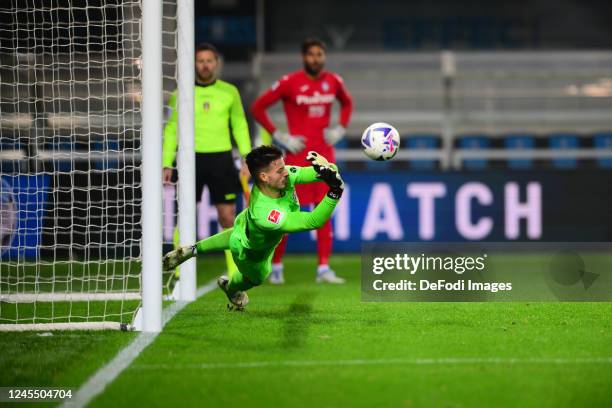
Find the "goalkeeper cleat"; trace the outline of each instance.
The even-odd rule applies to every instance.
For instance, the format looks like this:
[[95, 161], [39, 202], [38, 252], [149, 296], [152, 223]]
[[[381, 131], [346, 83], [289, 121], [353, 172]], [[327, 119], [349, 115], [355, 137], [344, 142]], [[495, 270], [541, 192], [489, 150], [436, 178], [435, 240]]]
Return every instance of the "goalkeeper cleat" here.
[[229, 291], [228, 293], [229, 279], [227, 276], [222, 276], [217, 279], [217, 284], [221, 290], [225, 293], [233, 308], [230, 309], [229, 304], [227, 309], [231, 310], [232, 309], [242, 311], [246, 306], [249, 302], [249, 299], [247, 293], [243, 291], [238, 291], [230, 296]]
[[345, 283], [345, 279], [337, 276], [335, 272], [331, 269], [328, 269], [325, 271], [317, 274], [316, 281], [316, 283], [322, 283], [341, 284]]
[[223, 275], [217, 279], [217, 284], [220, 289], [225, 293], [227, 294], [227, 290], [229, 283], [229, 279], [227, 276]]
[[229, 280], [229, 279], [227, 276], [223, 275], [217, 279], [217, 284], [220, 289], [225, 293], [229, 300], [228, 290]]
[[234, 305], [236, 310], [241, 311], [247, 306], [249, 302], [249, 298], [247, 293], [243, 291], [239, 291], [232, 295], [229, 300]]
[[196, 245], [188, 246], [181, 247], [170, 252], [166, 254], [163, 258], [163, 270], [169, 271], [175, 268], [187, 260], [191, 258], [196, 255]]
[[239, 307], [234, 305], [230, 303], [228, 303], [226, 307], [228, 312], [231, 311], [241, 312], [245, 311], [245, 308], [243, 307]]

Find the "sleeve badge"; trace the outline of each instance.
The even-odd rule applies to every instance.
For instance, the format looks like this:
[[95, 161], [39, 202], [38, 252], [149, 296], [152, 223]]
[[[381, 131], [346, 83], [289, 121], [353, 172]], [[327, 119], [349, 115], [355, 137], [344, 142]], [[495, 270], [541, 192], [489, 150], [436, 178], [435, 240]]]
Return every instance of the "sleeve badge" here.
[[283, 215], [284, 214], [279, 211], [275, 209], [272, 209], [268, 215], [267, 218], [267, 220], [275, 224], [279, 224], [282, 218]]

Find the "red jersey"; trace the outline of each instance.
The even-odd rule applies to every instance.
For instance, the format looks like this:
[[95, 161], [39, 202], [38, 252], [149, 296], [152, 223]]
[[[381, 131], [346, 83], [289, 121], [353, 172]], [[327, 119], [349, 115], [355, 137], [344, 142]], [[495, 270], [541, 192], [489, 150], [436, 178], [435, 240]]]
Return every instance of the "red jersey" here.
[[332, 162], [335, 162], [333, 147], [326, 143], [323, 136], [323, 130], [329, 126], [332, 108], [334, 100], [338, 99], [341, 105], [340, 117], [339, 122], [343, 127], [347, 127], [352, 111], [352, 98], [346, 89], [340, 76], [332, 72], [323, 71], [314, 79], [308, 76], [302, 69], [284, 76], [269, 89], [257, 98], [252, 107], [252, 115], [271, 135], [276, 129], [265, 109], [282, 99], [287, 122], [289, 134], [296, 136], [303, 136], [305, 140], [305, 148], [300, 152], [296, 154], [287, 153], [285, 160], [287, 164], [306, 166], [310, 164], [305, 158], [308, 151], [313, 150], [318, 152]]

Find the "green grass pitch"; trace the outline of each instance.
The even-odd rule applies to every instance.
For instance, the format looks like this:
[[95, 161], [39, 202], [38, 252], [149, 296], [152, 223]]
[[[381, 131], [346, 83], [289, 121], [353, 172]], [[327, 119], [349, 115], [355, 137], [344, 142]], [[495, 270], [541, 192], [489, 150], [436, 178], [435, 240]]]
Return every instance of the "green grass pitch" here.
[[[612, 303], [364, 303], [360, 301], [360, 260], [358, 256], [335, 256], [332, 265], [349, 283], [339, 286], [314, 284], [315, 256], [287, 256], [285, 286], [264, 285], [249, 292], [251, 301], [246, 312], [226, 312], [224, 295], [217, 289], [184, 308], [154, 341], [91, 405], [121, 407], [150, 406], [228, 406], [377, 407], [576, 406], [612, 406]], [[59, 386], [76, 388], [138, 334], [109, 332], [98, 333], [66, 332], [43, 338], [35, 333], [0, 333], [0, 386]], [[199, 285], [211, 281], [223, 268], [222, 257], [199, 259]]]

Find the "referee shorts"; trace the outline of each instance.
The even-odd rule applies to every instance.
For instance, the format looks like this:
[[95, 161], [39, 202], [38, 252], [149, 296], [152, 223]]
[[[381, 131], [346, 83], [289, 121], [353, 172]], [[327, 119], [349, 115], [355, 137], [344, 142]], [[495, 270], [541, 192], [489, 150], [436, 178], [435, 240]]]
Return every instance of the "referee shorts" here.
[[239, 178], [239, 172], [235, 165], [231, 151], [226, 152], [210, 153], [196, 153], [196, 200], [199, 201], [205, 184], [209, 188], [211, 204], [231, 203], [235, 203], [238, 196], [242, 190]]

